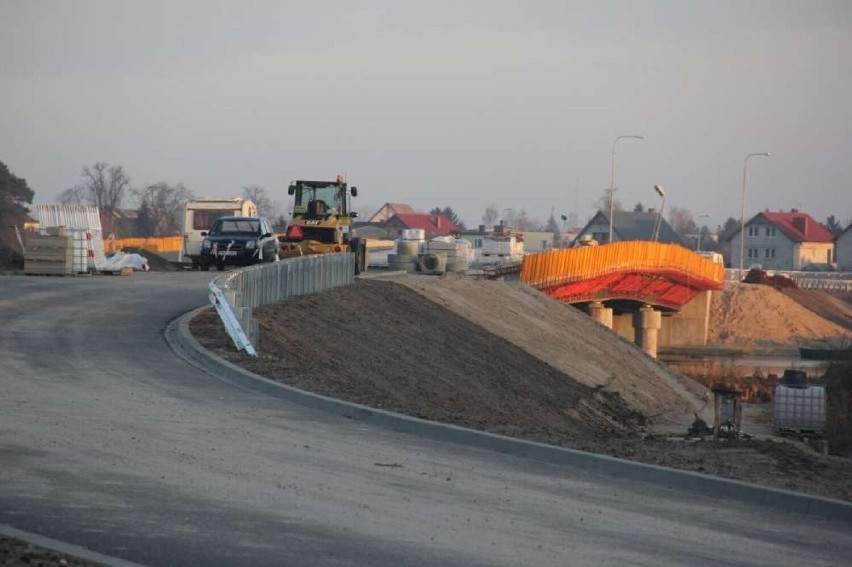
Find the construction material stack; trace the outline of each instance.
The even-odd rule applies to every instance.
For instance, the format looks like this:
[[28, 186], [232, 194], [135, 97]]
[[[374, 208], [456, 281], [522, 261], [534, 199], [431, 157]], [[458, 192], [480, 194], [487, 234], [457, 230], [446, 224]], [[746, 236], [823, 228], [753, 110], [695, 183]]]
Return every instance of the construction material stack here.
[[462, 272], [468, 269], [473, 257], [473, 251], [469, 242], [448, 237], [437, 237], [425, 243], [418, 258], [420, 271], [427, 274], [442, 274], [448, 272]]
[[27, 232], [25, 239], [24, 270], [25, 274], [42, 275], [65, 275], [74, 273], [74, 245], [73, 236], [63, 227], [50, 228], [49, 234], [40, 234], [33, 232]]
[[417, 271], [418, 261], [418, 257], [420, 250], [424, 243], [425, 233], [424, 229], [404, 229], [399, 237], [395, 242], [395, 254], [388, 254], [388, 269], [396, 271], [405, 271], [411, 273]]

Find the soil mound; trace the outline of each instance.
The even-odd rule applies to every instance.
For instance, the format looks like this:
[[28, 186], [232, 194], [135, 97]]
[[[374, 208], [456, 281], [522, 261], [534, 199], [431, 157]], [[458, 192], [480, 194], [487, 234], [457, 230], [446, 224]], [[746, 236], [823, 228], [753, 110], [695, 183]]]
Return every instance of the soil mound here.
[[801, 296], [804, 290], [787, 289], [782, 292], [769, 286], [731, 282], [726, 282], [724, 291], [714, 292], [711, 304], [709, 344], [719, 346], [731, 346], [746, 350], [793, 348], [801, 341], [844, 336], [849, 334], [847, 329], [822, 317], [790, 297], [794, 294]]
[[[635, 432], [645, 419], [627, 405], [618, 393], [586, 385], [442, 306], [436, 304], [405, 287], [388, 281], [357, 280], [355, 285], [290, 299], [286, 302], [257, 308], [254, 313], [260, 327], [259, 358], [240, 360], [240, 365], [254, 372], [309, 391], [414, 416], [559, 444], [606, 435]], [[203, 325], [219, 325], [215, 313], [193, 320], [193, 334], [206, 335]], [[233, 358], [228, 342], [224, 340], [222, 356]]]
[[648, 416], [657, 416], [663, 413], [693, 411], [705, 389], [669, 370], [663, 365], [648, 357], [633, 345], [578, 310], [519, 283], [497, 282], [449, 275], [441, 278], [419, 276], [402, 278], [400, 282], [431, 300], [450, 309], [586, 385], [618, 392], [632, 408]]

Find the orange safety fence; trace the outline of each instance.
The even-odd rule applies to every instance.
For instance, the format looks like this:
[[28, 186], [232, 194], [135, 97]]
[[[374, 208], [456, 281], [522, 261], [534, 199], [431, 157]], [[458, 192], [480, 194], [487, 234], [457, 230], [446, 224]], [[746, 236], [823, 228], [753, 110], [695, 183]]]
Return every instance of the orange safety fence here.
[[679, 273], [699, 287], [707, 289], [721, 289], [724, 279], [724, 266], [707, 259], [681, 246], [643, 241], [628, 241], [595, 246], [551, 250], [525, 256], [521, 272], [521, 281], [531, 286], [539, 289], [596, 278], [616, 273], [641, 271], [654, 272]]
[[176, 252], [180, 251], [183, 245], [183, 237], [179, 236], [171, 237], [141, 238], [108, 239], [104, 239], [104, 250], [106, 254], [111, 254], [118, 250], [133, 248], [144, 249], [148, 251], [156, 253], [169, 252]]

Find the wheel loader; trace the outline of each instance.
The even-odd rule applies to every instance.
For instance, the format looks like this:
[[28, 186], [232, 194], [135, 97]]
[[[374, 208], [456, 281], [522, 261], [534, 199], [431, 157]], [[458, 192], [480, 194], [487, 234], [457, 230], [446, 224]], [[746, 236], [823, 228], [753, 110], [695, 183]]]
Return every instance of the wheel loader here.
[[292, 181], [288, 188], [288, 195], [294, 196], [292, 219], [284, 233], [278, 235], [281, 259], [306, 255], [353, 251], [356, 255], [356, 274], [363, 265], [364, 249], [361, 240], [350, 235], [351, 219], [356, 218], [358, 214], [350, 210], [350, 197], [357, 197], [357, 187], [348, 187], [342, 176], [338, 175], [335, 181]]

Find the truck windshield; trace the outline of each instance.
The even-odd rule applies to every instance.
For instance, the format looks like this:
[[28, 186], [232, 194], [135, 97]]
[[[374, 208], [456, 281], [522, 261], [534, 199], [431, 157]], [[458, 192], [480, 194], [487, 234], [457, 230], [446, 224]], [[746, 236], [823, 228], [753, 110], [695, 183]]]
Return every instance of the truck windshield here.
[[340, 186], [336, 184], [331, 184], [317, 187], [301, 184], [297, 188], [294, 210], [294, 214], [303, 214], [307, 213], [312, 203], [318, 203], [317, 210], [324, 214], [345, 214], [345, 209], [342, 208], [340, 199], [342, 192]]
[[246, 235], [250, 236], [260, 234], [260, 223], [259, 219], [220, 219], [214, 224], [209, 233], [212, 236], [227, 235]]

